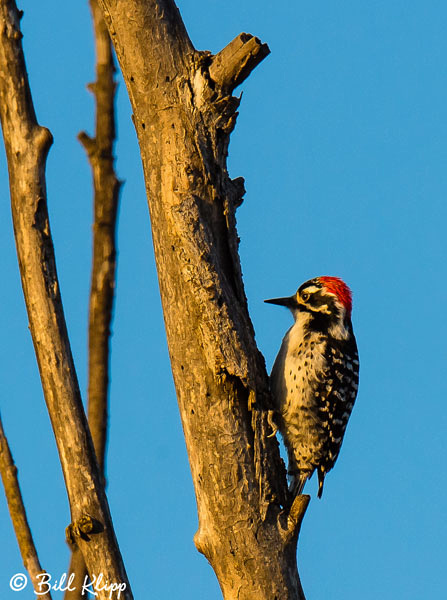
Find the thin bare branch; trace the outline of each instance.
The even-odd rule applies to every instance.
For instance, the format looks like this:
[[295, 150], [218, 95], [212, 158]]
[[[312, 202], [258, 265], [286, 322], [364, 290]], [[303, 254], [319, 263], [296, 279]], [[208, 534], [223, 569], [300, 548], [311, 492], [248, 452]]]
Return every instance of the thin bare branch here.
[[82, 133], [78, 136], [87, 151], [92, 170], [94, 187], [93, 259], [92, 264], [89, 322], [89, 372], [88, 395], [88, 419], [100, 468], [104, 471], [107, 424], [109, 352], [110, 325], [111, 321], [115, 286], [116, 246], [115, 239], [118, 198], [120, 184], [114, 171], [115, 113], [114, 107], [116, 84], [114, 80], [115, 67], [109, 34], [96, 0], [90, 0], [95, 32], [97, 64], [96, 69], [97, 78], [95, 83], [89, 86], [95, 96], [96, 112], [96, 131], [93, 139]]
[[[116, 257], [116, 223], [120, 183], [115, 175], [113, 150], [115, 139], [115, 98], [116, 84], [114, 79], [115, 69], [113, 54], [109, 34], [96, 0], [89, 0], [94, 27], [96, 51], [96, 82], [88, 86], [95, 96], [96, 122], [94, 139], [83, 131], [78, 136], [86, 151], [92, 169], [94, 193], [93, 253], [89, 313], [89, 365], [88, 388], [88, 420], [98, 462], [103, 476], [105, 472], [105, 462], [108, 419], [109, 346], [115, 283]], [[65, 600], [75, 600], [82, 597], [82, 587], [78, 584], [85, 579], [86, 569], [82, 555], [75, 546], [72, 556], [69, 573], [74, 573], [76, 583], [65, 592]]]
[[39, 588], [40, 579], [36, 577], [45, 572], [42, 568], [40, 564], [37, 552], [27, 518], [26, 512], [22, 497], [18, 479], [18, 470], [14, 463], [7, 439], [4, 432], [2, 421], [0, 415], [0, 471], [10, 514], [22, 558], [24, 565], [30, 576], [35, 592], [40, 594], [40, 597], [46, 600], [51, 600], [51, 595], [49, 592], [43, 593], [42, 588]]
[[[19, 22], [20, 16], [14, 0], [0, 0], [0, 114], [8, 163], [13, 222], [24, 294], [32, 337], [40, 371], [43, 389], [57, 444], [71, 510], [71, 537], [81, 550], [92, 578], [100, 575], [112, 584], [125, 584], [126, 590], [121, 592], [121, 598], [131, 599], [132, 595], [114, 532], [106, 497], [82, 403], [66, 327], [57, 275], [46, 200], [45, 164], [52, 137], [48, 130], [37, 123], [29, 87], [21, 41]], [[118, 598], [118, 591], [104, 589], [97, 594], [100, 599]], [[90, 523], [89, 533], [85, 533], [85, 522]]]

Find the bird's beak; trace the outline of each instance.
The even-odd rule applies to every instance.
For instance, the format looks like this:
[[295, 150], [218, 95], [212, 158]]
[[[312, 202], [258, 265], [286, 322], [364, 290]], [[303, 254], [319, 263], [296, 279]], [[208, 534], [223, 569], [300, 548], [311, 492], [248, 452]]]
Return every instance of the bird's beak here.
[[294, 294], [293, 296], [281, 298], [277, 298], [264, 300], [264, 302], [277, 305], [284, 306], [290, 309], [296, 309], [298, 305], [297, 304], [296, 297]]

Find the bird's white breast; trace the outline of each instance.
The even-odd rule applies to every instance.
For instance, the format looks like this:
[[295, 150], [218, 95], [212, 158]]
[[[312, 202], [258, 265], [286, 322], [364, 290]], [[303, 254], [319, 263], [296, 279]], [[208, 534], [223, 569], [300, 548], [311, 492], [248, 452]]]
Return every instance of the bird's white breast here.
[[314, 400], [311, 387], [308, 382], [319, 382], [325, 371], [325, 361], [324, 354], [327, 341], [321, 333], [307, 331], [306, 339], [304, 335], [306, 331], [299, 319], [289, 330], [284, 338], [272, 371], [272, 390], [280, 413], [285, 417], [290, 410], [295, 410], [297, 406], [305, 405], [309, 407], [314, 404]]
[[293, 462], [301, 469], [311, 469], [309, 462], [316, 458], [320, 451], [320, 442], [323, 438], [323, 429], [324, 425], [319, 414], [319, 398], [314, 389], [325, 380], [326, 372], [325, 352], [327, 340], [321, 333], [309, 331], [303, 326], [303, 322], [298, 320], [286, 334], [272, 371], [271, 382], [273, 395], [277, 405], [277, 409], [280, 414], [281, 428], [285, 443], [289, 451], [294, 447]]

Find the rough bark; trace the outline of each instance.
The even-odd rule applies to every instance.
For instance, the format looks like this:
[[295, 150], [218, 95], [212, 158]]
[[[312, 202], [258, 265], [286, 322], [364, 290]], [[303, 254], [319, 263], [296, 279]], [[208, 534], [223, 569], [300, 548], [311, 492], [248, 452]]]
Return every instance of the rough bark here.
[[[105, 464], [108, 422], [108, 400], [110, 345], [110, 328], [114, 300], [116, 261], [116, 226], [120, 183], [115, 174], [113, 153], [115, 138], [115, 96], [116, 84], [114, 79], [115, 69], [112, 47], [107, 28], [96, 0], [89, 0], [94, 28], [96, 52], [96, 81], [88, 85], [88, 89], [94, 94], [96, 111], [95, 136], [91, 137], [85, 132], [81, 132], [78, 137], [85, 149], [92, 169], [94, 195], [93, 250], [89, 311], [88, 382], [88, 405], [87, 416], [98, 462], [105, 481]], [[82, 584], [87, 573], [82, 554], [76, 545], [73, 549], [69, 571], [74, 577], [73, 585], [64, 593], [65, 600], [74, 600], [82, 598]]]
[[248, 313], [239, 260], [235, 212], [243, 197], [243, 179], [231, 180], [225, 168], [229, 136], [235, 124], [239, 100], [230, 94], [268, 53], [268, 47], [250, 34], [241, 34], [217, 55], [194, 50], [173, 0], [100, 0], [131, 100], [142, 159], [152, 224], [153, 239], [170, 356], [198, 506], [199, 526], [194, 542], [215, 569], [225, 600], [304, 598], [296, 566], [296, 544], [300, 525], [309, 497], [299, 496], [292, 505], [286, 488], [285, 471], [271, 427], [268, 380], [263, 359], [255, 345], [253, 329]]
[[18, 479], [18, 470], [14, 463], [7, 439], [4, 432], [2, 422], [0, 416], [0, 471], [7, 501], [10, 515], [18, 543], [24, 565], [30, 576], [34, 590], [44, 600], [51, 600], [51, 594], [48, 592], [44, 594], [39, 586], [41, 580], [37, 577], [45, 572], [41, 567], [36, 549], [28, 522], [25, 507], [23, 501]]
[[[51, 132], [37, 123], [28, 82], [19, 29], [19, 13], [13, 0], [0, 0], [0, 114], [8, 163], [12, 212], [17, 251], [30, 328], [38, 363], [44, 394], [57, 444], [71, 510], [71, 539], [79, 546], [91, 576], [102, 575], [109, 583], [126, 583], [124, 598], [128, 599], [132, 597], [113, 528], [107, 501], [81, 399], [66, 328], [58, 282], [46, 200], [45, 166], [47, 153], [52, 142]], [[109, 590], [104, 590], [98, 593], [99, 598], [109, 598]], [[117, 590], [111, 597], [118, 598]]]

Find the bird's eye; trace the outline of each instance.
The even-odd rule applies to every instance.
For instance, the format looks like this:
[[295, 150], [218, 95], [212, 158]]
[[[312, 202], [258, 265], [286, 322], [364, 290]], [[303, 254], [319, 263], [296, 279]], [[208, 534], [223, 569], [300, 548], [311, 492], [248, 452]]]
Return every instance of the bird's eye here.
[[311, 295], [307, 292], [305, 292], [301, 294], [301, 297], [304, 302], [307, 302], [309, 300], [310, 296]]

